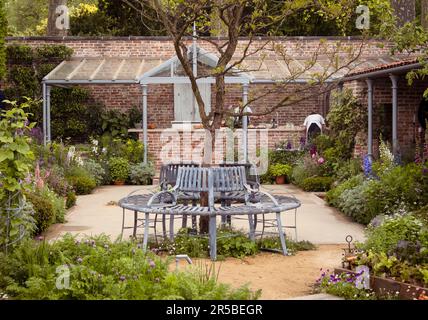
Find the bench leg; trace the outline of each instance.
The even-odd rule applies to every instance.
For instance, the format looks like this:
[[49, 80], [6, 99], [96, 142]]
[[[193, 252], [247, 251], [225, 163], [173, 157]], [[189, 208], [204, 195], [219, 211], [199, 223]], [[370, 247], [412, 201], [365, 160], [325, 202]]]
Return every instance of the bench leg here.
[[133, 238], [136, 239], [137, 233], [138, 217], [138, 212], [136, 211], [134, 211], [134, 221], [133, 234]]
[[209, 227], [209, 234], [210, 252], [210, 256], [212, 261], [215, 261], [217, 257], [217, 246], [216, 242], [217, 238], [216, 233], [217, 232], [216, 227], [216, 216], [214, 215], [212, 216], [210, 216]]
[[123, 240], [123, 236], [125, 225], [125, 209], [123, 209], [123, 214], [122, 225], [122, 229], [120, 239]]
[[174, 240], [174, 215], [170, 215], [170, 226], [169, 235], [170, 233], [169, 237], [171, 242], [175, 241]]
[[143, 247], [143, 251], [147, 251], [148, 240], [149, 234], [149, 218], [150, 214], [149, 213], [145, 213], [145, 219], [144, 234]]
[[183, 229], [187, 228], [187, 222], [188, 216], [189, 215], [185, 214], [184, 213], [182, 223], [182, 227]]
[[277, 225], [278, 230], [281, 243], [282, 250], [284, 255], [286, 255], [288, 254], [286, 246], [285, 235], [283, 231], [281, 217], [281, 213], [277, 213], [276, 215]]
[[249, 237], [251, 241], [254, 241], [255, 239], [255, 224], [252, 213], [248, 215], [249, 225]]
[[162, 214], [162, 226], [163, 236], [166, 241], [167, 238], [166, 223], [166, 214]]

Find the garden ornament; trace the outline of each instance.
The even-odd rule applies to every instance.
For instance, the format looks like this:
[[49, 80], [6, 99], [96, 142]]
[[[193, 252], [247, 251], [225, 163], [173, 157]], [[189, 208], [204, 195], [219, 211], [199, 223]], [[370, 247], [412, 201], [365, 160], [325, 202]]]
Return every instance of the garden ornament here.
[[348, 244], [348, 246], [349, 247], [341, 249], [344, 251], [343, 256], [342, 263], [342, 267], [351, 270], [354, 262], [355, 262], [356, 258], [356, 249], [355, 247], [351, 248], [351, 244], [353, 240], [353, 236], [349, 235], [345, 239]]

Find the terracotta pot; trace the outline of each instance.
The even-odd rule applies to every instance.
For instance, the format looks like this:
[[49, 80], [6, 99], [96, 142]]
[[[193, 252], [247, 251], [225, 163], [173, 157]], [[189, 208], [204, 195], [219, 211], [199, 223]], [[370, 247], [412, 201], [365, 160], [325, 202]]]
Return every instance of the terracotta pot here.
[[276, 184], [285, 184], [286, 182], [286, 176], [279, 176], [275, 178]]
[[114, 184], [114, 185], [118, 186], [122, 186], [125, 185], [125, 181], [123, 181], [117, 180], [119, 181], [115, 181]]
[[156, 129], [156, 124], [152, 123], [150, 124], [148, 124], [148, 129]]

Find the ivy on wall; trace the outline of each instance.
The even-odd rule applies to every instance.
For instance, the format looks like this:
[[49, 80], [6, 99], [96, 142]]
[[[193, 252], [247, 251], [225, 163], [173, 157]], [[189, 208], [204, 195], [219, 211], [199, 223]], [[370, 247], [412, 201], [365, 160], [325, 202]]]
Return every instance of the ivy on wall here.
[[5, 9], [4, 4], [4, 0], [0, 0], [0, 80], [3, 79], [6, 73], [6, 61], [5, 42], [5, 38], [7, 34], [7, 22]]
[[[36, 122], [38, 126], [41, 126], [43, 120], [42, 103], [42, 80], [48, 74], [62, 61], [68, 59], [72, 56], [74, 50], [62, 45], [46, 45], [34, 48], [26, 45], [11, 45], [6, 48], [7, 58], [7, 85], [5, 91], [5, 96], [10, 100], [23, 101], [25, 96], [37, 101], [32, 103], [30, 108], [31, 118], [30, 120]], [[95, 135], [100, 134], [101, 123], [101, 116], [103, 107], [92, 100], [88, 90], [76, 87], [77, 88], [52, 88], [51, 93], [51, 119], [52, 137], [65, 139], [69, 138], [73, 141], [86, 141], [90, 135]]]

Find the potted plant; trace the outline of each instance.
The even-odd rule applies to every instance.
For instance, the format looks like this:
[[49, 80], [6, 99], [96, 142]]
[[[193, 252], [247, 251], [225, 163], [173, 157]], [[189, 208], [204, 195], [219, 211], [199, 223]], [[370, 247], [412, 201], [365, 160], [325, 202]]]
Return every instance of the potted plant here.
[[128, 179], [130, 170], [130, 165], [128, 160], [124, 158], [120, 157], [113, 157], [109, 160], [109, 164], [110, 174], [112, 180], [115, 185], [124, 185], [126, 180]]
[[286, 164], [276, 163], [270, 167], [270, 174], [274, 177], [275, 177], [276, 184], [285, 184], [286, 182], [287, 177], [290, 175], [292, 168], [290, 165]]

